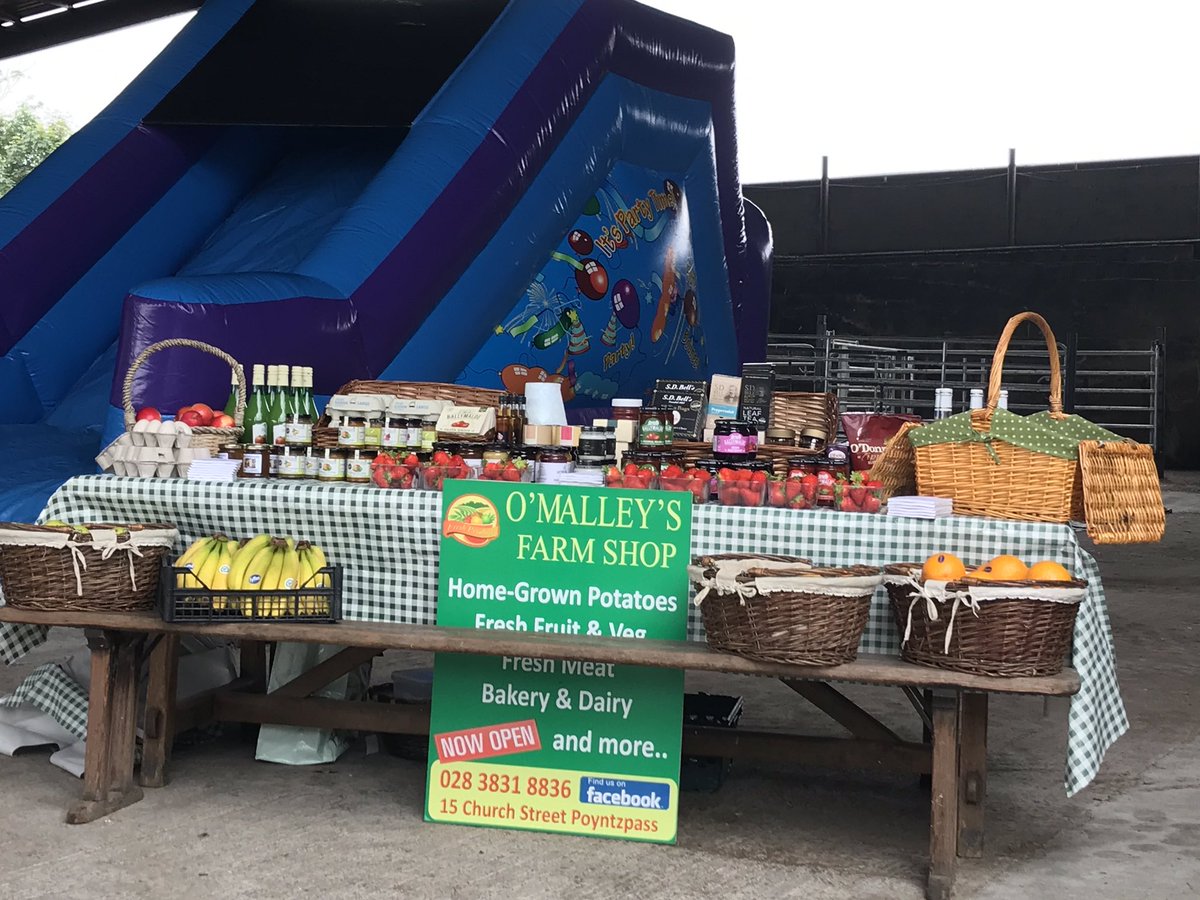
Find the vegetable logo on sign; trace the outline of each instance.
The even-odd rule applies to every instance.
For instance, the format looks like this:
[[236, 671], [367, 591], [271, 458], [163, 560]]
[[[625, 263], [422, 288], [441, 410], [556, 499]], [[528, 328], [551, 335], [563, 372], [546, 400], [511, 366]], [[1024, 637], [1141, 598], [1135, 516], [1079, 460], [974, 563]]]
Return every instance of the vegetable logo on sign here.
[[498, 511], [491, 500], [476, 494], [467, 494], [456, 499], [447, 506], [443, 527], [443, 535], [452, 539], [467, 547], [478, 548], [486, 546], [500, 536]]

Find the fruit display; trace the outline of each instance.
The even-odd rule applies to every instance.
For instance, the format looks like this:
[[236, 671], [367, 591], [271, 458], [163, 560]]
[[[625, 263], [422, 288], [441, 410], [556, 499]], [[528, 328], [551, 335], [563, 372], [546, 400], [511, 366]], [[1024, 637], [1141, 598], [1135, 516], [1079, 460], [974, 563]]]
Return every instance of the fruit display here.
[[1075, 578], [1065, 567], [1055, 561], [1044, 560], [1027, 567], [1018, 557], [1006, 554], [997, 556], [980, 566], [970, 569], [955, 555], [943, 552], [930, 556], [921, 567], [921, 577], [928, 581], [981, 581], [1053, 583], [1074, 582]]
[[380, 451], [371, 463], [371, 482], [380, 488], [409, 489], [416, 487], [419, 481], [418, 473], [422, 462], [417, 453], [402, 451], [396, 452]]
[[[328, 618], [331, 613], [330, 590], [333, 582], [324, 552], [311, 542], [263, 534], [243, 541], [219, 533], [199, 539], [188, 547], [174, 565], [175, 617], [195, 606], [197, 597], [211, 613], [259, 618], [312, 617]], [[319, 589], [321, 593], [305, 594], [308, 589]]]
[[420, 469], [421, 487], [426, 490], [440, 491], [445, 480], [452, 479], [469, 479], [474, 477], [475, 470], [465, 462], [464, 458], [459, 454], [451, 454], [443, 450], [433, 451], [428, 465]]
[[500, 481], [514, 483], [527, 483], [533, 481], [534, 467], [526, 460], [522, 459], [510, 460], [506, 462], [485, 462], [478, 477], [482, 480]]
[[769, 477], [765, 471], [751, 471], [747, 469], [737, 469], [721, 468], [718, 473], [718, 497], [722, 506], [739, 506], [760, 507], [766, 504], [767, 489]]
[[711, 477], [708, 472], [697, 468], [684, 469], [675, 465], [669, 465], [662, 470], [659, 476], [659, 489], [670, 491], [684, 491], [692, 493], [694, 503], [708, 503], [711, 486]]
[[849, 479], [838, 479], [834, 485], [834, 507], [844, 512], [869, 513], [878, 513], [882, 510], [884, 488], [882, 482], [866, 479], [861, 471], [854, 471]]
[[632, 489], [652, 489], [658, 486], [658, 472], [653, 466], [646, 464], [640, 466], [634, 463], [627, 463], [624, 467], [610, 466], [605, 470], [605, 485], [609, 487]]

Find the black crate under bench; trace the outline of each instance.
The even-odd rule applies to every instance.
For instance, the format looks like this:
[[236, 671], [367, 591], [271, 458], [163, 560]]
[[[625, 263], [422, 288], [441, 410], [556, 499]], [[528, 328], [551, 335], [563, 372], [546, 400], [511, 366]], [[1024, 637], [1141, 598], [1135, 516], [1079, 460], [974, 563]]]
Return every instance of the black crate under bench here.
[[[1079, 691], [1079, 678], [1071, 668], [1049, 677], [1000, 678], [945, 671], [907, 663], [894, 656], [863, 654], [854, 662], [825, 668], [756, 661], [715, 651], [700, 643], [575, 636], [359, 622], [328, 624], [229, 622], [205, 625], [164, 622], [156, 613], [49, 613], [0, 607], [0, 621], [85, 629], [93, 655], [83, 799], [69, 810], [68, 822], [88, 823], [142, 798], [134, 780], [136, 677], [145, 654], [150, 660], [140, 785], [155, 788], [165, 785], [173, 735], [208, 720], [281, 724], [406, 734], [427, 734], [430, 710], [421, 706], [331, 700], [310, 695], [387, 649], [572, 660], [776, 677], [850, 732], [848, 739], [711, 727], [684, 727], [683, 748], [685, 755], [801, 762], [823, 767], [874, 769], [926, 774], [931, 776], [930, 864], [927, 896], [940, 899], [951, 895], [957, 856], [979, 856], [982, 850], [986, 772], [987, 694], [992, 693], [1068, 696]], [[242, 645], [242, 674], [234, 683], [192, 699], [177, 708], [174, 701], [178, 640], [183, 633], [235, 639]], [[830, 685], [836, 681], [902, 688], [913, 702], [930, 735], [929, 743], [905, 741]], [[284, 641], [341, 645], [346, 648], [267, 695], [266, 646]]]

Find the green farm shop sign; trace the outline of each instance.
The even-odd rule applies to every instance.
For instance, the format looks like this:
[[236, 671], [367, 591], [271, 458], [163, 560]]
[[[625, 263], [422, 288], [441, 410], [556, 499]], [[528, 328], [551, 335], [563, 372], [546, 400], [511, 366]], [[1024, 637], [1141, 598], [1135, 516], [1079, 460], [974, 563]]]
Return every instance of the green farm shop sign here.
[[[683, 689], [683, 672], [588, 662], [440, 654], [435, 663], [426, 811], [426, 820], [665, 842], [676, 840]], [[566, 635], [685, 640], [687, 620], [687, 564], [690, 544], [691, 496], [672, 493], [448, 481], [443, 496], [438, 625]]]

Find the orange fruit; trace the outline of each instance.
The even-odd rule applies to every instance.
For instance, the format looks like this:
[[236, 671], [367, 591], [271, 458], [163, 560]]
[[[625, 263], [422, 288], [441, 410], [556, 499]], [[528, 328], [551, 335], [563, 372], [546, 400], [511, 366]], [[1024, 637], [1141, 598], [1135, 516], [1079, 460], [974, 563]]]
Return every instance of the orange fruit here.
[[983, 580], [1008, 581], [1026, 580], [1029, 576], [1027, 567], [1021, 560], [1011, 555], [1002, 555], [994, 558], [972, 572], [971, 577]]
[[1053, 582], [1070, 581], [1074, 580], [1072, 575], [1066, 568], [1054, 561], [1039, 561], [1029, 568], [1027, 577], [1031, 580]]
[[923, 565], [922, 570], [923, 577], [927, 580], [950, 581], [963, 577], [966, 572], [965, 564], [956, 556], [948, 553], [939, 553], [928, 558]]

